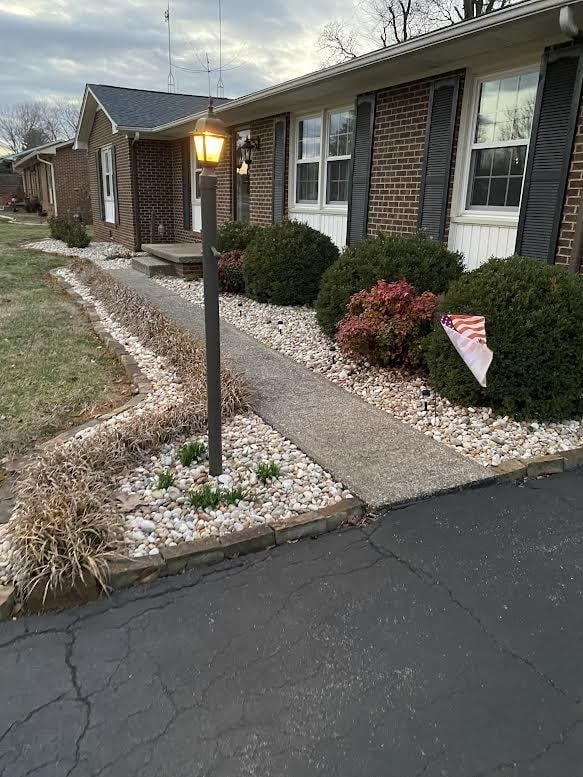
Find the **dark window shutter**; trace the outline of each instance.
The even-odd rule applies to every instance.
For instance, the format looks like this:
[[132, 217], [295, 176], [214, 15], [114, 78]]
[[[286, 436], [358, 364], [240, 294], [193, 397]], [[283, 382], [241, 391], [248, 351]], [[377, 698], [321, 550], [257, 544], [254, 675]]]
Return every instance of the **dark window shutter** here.
[[112, 148], [112, 166], [113, 188], [115, 211], [115, 224], [119, 226], [120, 222], [119, 195], [118, 190], [117, 162], [116, 149], [115, 144]]
[[96, 156], [96, 166], [97, 178], [98, 192], [100, 213], [100, 217], [101, 221], [105, 221], [105, 213], [104, 198], [103, 189], [102, 166], [102, 162], [101, 149], [97, 149]]
[[419, 230], [439, 241], [444, 240], [445, 224], [451, 168], [453, 141], [458, 100], [459, 76], [435, 81], [431, 85], [425, 144], [425, 151], [421, 186], [418, 224]]
[[273, 179], [272, 184], [273, 188], [272, 199], [273, 214], [272, 215], [273, 223], [277, 223], [283, 220], [285, 212], [285, 187], [286, 155], [285, 151], [286, 143], [286, 117], [276, 117], [274, 121]]
[[370, 178], [372, 155], [372, 147], [375, 115], [375, 93], [358, 95], [356, 100], [355, 113], [355, 124], [351, 157], [351, 171], [348, 200], [347, 244], [351, 245], [359, 242], [366, 236], [367, 230]]
[[516, 253], [543, 261], [554, 262], [560, 227], [568, 173], [577, 122], [582, 84], [582, 60], [583, 48], [580, 44], [545, 52], [542, 62], [520, 211], [516, 245]]
[[183, 226], [185, 230], [191, 230], [192, 226], [192, 212], [191, 189], [191, 139], [189, 137], [184, 139], [182, 146], [182, 199], [183, 221]]

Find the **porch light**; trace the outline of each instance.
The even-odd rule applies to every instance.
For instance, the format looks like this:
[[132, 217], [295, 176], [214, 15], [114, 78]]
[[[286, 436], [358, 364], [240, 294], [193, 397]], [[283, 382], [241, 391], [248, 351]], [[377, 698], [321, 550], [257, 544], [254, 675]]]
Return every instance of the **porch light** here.
[[247, 138], [240, 147], [242, 162], [246, 163], [249, 166], [252, 162], [253, 151], [259, 149], [260, 143], [258, 138], [253, 138], [247, 137]]
[[221, 119], [214, 115], [212, 103], [208, 108], [207, 115], [197, 120], [194, 131], [194, 138], [197, 160], [201, 167], [211, 168], [215, 168], [219, 163], [223, 147], [227, 134], [225, 126]]

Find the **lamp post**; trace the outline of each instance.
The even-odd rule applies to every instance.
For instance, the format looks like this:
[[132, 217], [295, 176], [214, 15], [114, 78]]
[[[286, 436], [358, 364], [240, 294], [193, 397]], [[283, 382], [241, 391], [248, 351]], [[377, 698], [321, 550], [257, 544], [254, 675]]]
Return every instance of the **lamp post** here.
[[209, 454], [209, 472], [212, 476], [222, 474], [221, 407], [219, 297], [218, 282], [218, 267], [215, 247], [217, 226], [216, 211], [216, 170], [227, 134], [223, 122], [213, 114], [212, 101], [205, 116], [196, 121], [194, 137], [197, 159], [202, 168], [200, 178], [202, 230], [204, 303], [207, 385], [208, 444]]

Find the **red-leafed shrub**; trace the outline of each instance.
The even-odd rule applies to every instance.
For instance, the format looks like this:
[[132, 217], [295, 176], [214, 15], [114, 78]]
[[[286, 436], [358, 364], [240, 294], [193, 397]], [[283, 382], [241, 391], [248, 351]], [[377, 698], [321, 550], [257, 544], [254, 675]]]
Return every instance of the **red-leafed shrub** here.
[[354, 294], [348, 303], [346, 316], [339, 323], [336, 339], [342, 350], [351, 355], [363, 357], [368, 361], [379, 366], [418, 368], [423, 363], [422, 340], [429, 332], [436, 305], [436, 297], [431, 291], [420, 294], [405, 280], [391, 283], [381, 280], [369, 291], [364, 291]]
[[244, 279], [242, 270], [245, 258], [245, 252], [238, 250], [231, 250], [222, 254], [218, 262], [219, 290], [224, 293], [243, 293], [245, 289]]

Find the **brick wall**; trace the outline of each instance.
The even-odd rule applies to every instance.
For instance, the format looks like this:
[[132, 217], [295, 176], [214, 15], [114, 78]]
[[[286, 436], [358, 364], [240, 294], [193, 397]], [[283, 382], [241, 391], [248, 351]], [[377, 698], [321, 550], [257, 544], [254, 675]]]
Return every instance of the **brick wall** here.
[[[200, 242], [201, 236], [199, 232], [195, 232], [191, 229], [184, 229], [183, 196], [183, 167], [182, 162], [183, 146], [184, 140], [180, 140], [171, 142], [172, 172], [172, 177], [173, 187], [172, 191], [173, 213], [173, 223], [175, 240], [181, 242]], [[190, 151], [191, 157], [191, 169], [194, 157], [194, 143], [190, 138], [191, 147]], [[190, 201], [192, 210], [192, 202], [195, 196], [195, 192], [191, 190], [191, 196]], [[192, 171], [190, 168], [189, 175], [191, 178], [190, 184], [192, 187]], [[192, 225], [192, 212], [190, 215], [190, 222]]]
[[14, 196], [19, 200], [23, 198], [23, 177], [16, 173], [9, 173], [0, 173], [0, 204], [4, 205], [7, 202]]
[[[97, 111], [88, 142], [88, 167], [94, 230], [95, 239], [120, 243], [134, 250], [139, 249], [139, 236], [134, 225], [134, 205], [132, 197], [131, 141], [124, 135], [112, 133], [110, 122], [102, 111]], [[120, 221], [118, 225], [107, 223], [101, 219], [99, 186], [97, 174], [97, 150], [101, 147], [110, 144], [116, 146], [118, 201], [119, 205]]]
[[579, 117], [567, 181], [566, 195], [563, 209], [556, 256], [555, 260], [556, 264], [568, 264], [570, 260], [578, 211], [582, 204], [583, 196], [583, 101], [580, 106]]
[[[140, 227], [139, 231], [142, 243], [174, 241], [173, 169], [172, 164], [172, 144], [166, 141], [150, 140], [140, 140], [135, 144], [136, 164], [136, 176], [138, 193], [137, 204]], [[159, 234], [159, 225], [163, 226], [163, 233]]]
[[75, 213], [81, 213], [84, 223], [92, 224], [92, 216], [91, 199], [89, 189], [89, 176], [87, 156], [87, 150], [75, 150], [71, 147], [57, 149], [56, 155], [49, 159], [53, 164], [54, 170], [56, 197], [58, 216], [65, 218], [72, 218]]
[[[412, 234], [418, 230], [419, 197], [421, 184], [431, 78], [392, 87], [377, 93], [369, 202], [368, 233], [373, 235], [380, 231], [399, 234]], [[458, 103], [449, 197], [450, 201], [463, 88], [460, 88]], [[449, 204], [445, 223], [449, 222]], [[443, 74], [438, 77], [442, 78], [451, 74]]]
[[220, 163], [217, 167], [217, 221], [219, 226], [224, 223], [233, 220], [233, 202], [232, 198], [233, 178], [233, 155], [234, 137], [231, 130], [229, 136], [224, 145]]

